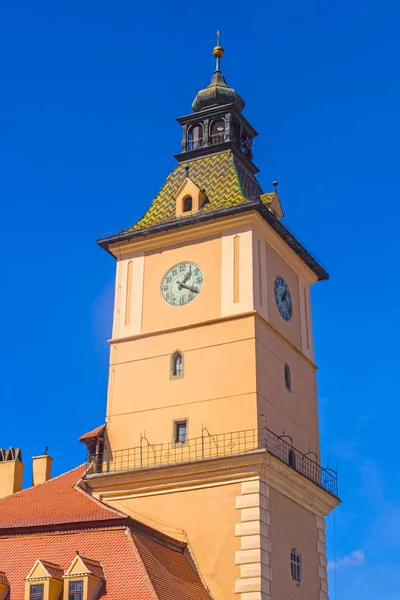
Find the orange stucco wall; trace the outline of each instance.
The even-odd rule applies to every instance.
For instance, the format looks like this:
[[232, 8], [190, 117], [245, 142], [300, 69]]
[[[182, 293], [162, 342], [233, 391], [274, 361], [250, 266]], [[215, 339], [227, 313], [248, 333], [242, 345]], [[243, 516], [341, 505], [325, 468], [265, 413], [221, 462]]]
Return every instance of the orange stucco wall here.
[[[293, 438], [293, 445], [304, 453], [311, 451], [319, 453], [318, 415], [315, 366], [294, 348], [287, 343], [262, 321], [257, 319], [256, 324], [256, 351], [258, 407], [259, 415], [265, 415], [267, 427], [272, 430], [281, 434], [282, 430]], [[289, 364], [291, 376], [291, 391], [287, 390], [284, 381], [284, 367], [285, 363]]]
[[[189, 438], [201, 436], [203, 424], [213, 434], [257, 427], [256, 380], [254, 334], [254, 319], [249, 317], [231, 322], [223, 322], [200, 327], [195, 330], [185, 330], [119, 344], [114, 355], [115, 361], [112, 365], [113, 375], [110, 385], [107, 419], [109, 439], [113, 450], [138, 446], [143, 433], [151, 443], [169, 442], [172, 438], [172, 421], [186, 418], [189, 420]], [[184, 355], [184, 377], [175, 380], [170, 377], [170, 357], [177, 348]]]
[[[279, 600], [319, 600], [318, 558], [317, 547], [318, 533], [314, 514], [275, 490], [271, 489], [270, 498], [271, 522], [270, 532], [272, 549], [271, 558], [272, 578], [271, 589], [273, 600]], [[302, 572], [303, 576], [301, 584], [297, 584], [291, 577], [290, 553], [293, 548], [302, 555]]]
[[234, 592], [235, 581], [240, 575], [239, 567], [235, 565], [235, 551], [240, 550], [240, 540], [235, 535], [235, 525], [238, 519], [235, 503], [236, 497], [240, 492], [240, 483], [210, 487], [164, 494], [116, 500], [108, 503], [142, 521], [174, 537], [188, 542], [191, 553], [201, 574], [214, 597], [221, 600], [233, 600], [236, 596]]

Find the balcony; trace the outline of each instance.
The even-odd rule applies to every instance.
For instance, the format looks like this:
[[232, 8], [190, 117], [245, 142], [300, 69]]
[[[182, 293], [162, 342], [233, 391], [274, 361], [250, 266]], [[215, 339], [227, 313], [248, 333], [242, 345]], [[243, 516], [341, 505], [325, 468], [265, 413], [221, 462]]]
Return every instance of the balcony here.
[[264, 450], [287, 465], [295, 471], [332, 495], [338, 498], [337, 473], [331, 469], [322, 467], [308, 456], [300, 452], [284, 439], [267, 428], [253, 429], [213, 435], [204, 427], [202, 436], [177, 443], [173, 442], [158, 444], [150, 444], [146, 438], [142, 438], [140, 446], [133, 448], [102, 453], [97, 455], [91, 454], [87, 460], [93, 464], [97, 473], [108, 473], [151, 468], [237, 455]]

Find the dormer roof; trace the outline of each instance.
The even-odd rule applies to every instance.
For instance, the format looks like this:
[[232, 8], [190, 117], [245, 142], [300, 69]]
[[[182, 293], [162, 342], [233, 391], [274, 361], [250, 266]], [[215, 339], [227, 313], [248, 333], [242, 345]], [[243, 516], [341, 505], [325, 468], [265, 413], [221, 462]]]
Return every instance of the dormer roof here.
[[102, 580], [104, 579], [104, 572], [102, 564], [98, 561], [77, 554], [67, 571], [65, 572], [65, 576], [67, 577], [73, 574], [86, 575], [91, 575], [96, 578]]
[[27, 576], [26, 580], [38, 578], [50, 578], [58, 580], [62, 580], [64, 574], [64, 570], [60, 565], [47, 561], [38, 559]]

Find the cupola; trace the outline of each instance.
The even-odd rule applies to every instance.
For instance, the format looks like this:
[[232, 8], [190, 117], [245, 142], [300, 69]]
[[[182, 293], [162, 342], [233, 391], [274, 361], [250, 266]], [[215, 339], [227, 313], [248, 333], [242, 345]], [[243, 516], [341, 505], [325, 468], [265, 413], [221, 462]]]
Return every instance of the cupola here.
[[228, 86], [221, 70], [221, 60], [224, 54], [224, 50], [220, 44], [220, 32], [217, 36], [217, 45], [213, 50], [213, 54], [216, 60], [216, 67], [210, 83], [207, 87], [198, 92], [192, 104], [193, 113], [177, 119], [182, 127], [181, 153], [175, 157], [180, 161], [190, 160], [204, 155], [208, 155], [227, 150], [231, 150], [242, 157], [244, 161], [254, 174], [259, 171], [252, 162], [253, 155], [252, 150], [253, 140], [258, 134], [242, 114], [245, 105], [244, 101], [234, 89]]
[[218, 30], [217, 37], [217, 45], [213, 50], [213, 54], [216, 59], [216, 68], [209, 85], [198, 92], [192, 104], [192, 109], [194, 113], [199, 112], [207, 108], [229, 104], [232, 104], [240, 113], [246, 105], [244, 101], [234, 89], [228, 86], [222, 73], [220, 66], [220, 61], [224, 54], [224, 50], [220, 44], [220, 33]]

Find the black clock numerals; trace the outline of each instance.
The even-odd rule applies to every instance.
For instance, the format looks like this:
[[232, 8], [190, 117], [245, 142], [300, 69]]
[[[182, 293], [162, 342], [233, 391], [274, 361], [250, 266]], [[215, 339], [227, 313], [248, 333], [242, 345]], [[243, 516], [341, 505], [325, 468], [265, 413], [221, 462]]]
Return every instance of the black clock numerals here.
[[200, 293], [204, 282], [203, 274], [199, 266], [190, 262], [181, 262], [170, 268], [164, 276], [161, 283], [160, 290], [162, 296], [166, 303], [172, 306], [185, 306], [196, 298]]
[[286, 321], [288, 321], [292, 318], [293, 312], [292, 300], [290, 291], [288, 286], [285, 280], [281, 276], [277, 276], [274, 282], [274, 295], [276, 304], [279, 312], [282, 318]]

